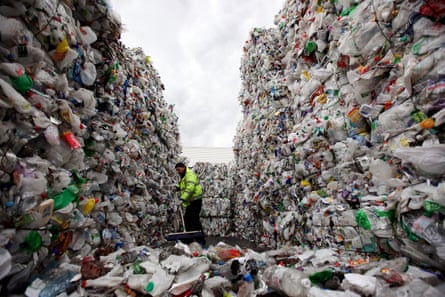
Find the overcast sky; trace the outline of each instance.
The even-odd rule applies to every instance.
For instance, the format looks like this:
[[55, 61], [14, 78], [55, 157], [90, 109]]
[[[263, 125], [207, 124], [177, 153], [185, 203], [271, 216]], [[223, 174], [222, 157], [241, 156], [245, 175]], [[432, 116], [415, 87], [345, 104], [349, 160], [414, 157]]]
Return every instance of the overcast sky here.
[[128, 47], [142, 47], [146, 55], [151, 56], [153, 65], [158, 71], [165, 86], [164, 97], [167, 102], [175, 105], [175, 112], [179, 118], [179, 131], [181, 135], [181, 144], [185, 147], [231, 147], [238, 123], [241, 119], [241, 108], [237, 101], [241, 83], [239, 69], [243, 45], [248, 38], [250, 30], [255, 27], [273, 27], [274, 17], [284, 5], [284, 0], [124, 0], [111, 0], [112, 8], [120, 15], [124, 28], [121, 41]]

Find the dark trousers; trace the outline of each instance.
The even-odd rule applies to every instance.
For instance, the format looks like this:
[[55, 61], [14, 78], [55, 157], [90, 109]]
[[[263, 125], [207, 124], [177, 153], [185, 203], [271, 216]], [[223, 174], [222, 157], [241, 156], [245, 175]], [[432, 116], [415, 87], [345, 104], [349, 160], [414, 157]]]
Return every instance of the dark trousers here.
[[[200, 214], [202, 206], [202, 199], [198, 199], [193, 201], [186, 207], [184, 216], [184, 220], [186, 231], [202, 231], [204, 235], [204, 233], [200, 219]], [[200, 242], [204, 242], [204, 236], [202, 238], [198, 238], [197, 241]]]

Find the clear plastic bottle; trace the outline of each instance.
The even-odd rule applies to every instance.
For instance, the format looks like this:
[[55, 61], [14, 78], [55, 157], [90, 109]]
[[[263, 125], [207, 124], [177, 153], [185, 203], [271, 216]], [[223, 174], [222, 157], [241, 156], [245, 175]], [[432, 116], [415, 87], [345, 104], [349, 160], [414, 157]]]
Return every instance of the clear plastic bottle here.
[[289, 268], [276, 265], [267, 267], [263, 274], [263, 279], [270, 288], [277, 291], [285, 294], [290, 297], [301, 297], [306, 296], [308, 290], [311, 286], [311, 283], [309, 279], [307, 274], [301, 271]]
[[40, 297], [51, 297], [56, 296], [66, 291], [68, 291], [68, 289], [78, 285], [79, 284], [71, 281], [75, 275], [76, 273], [68, 270], [63, 272], [57, 277], [47, 283], [45, 287], [40, 291], [39, 296]]

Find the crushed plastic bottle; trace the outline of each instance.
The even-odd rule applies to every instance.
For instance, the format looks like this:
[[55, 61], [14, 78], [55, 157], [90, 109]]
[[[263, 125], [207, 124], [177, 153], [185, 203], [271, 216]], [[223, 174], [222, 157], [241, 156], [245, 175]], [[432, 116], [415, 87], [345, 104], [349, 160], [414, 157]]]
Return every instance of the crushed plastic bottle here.
[[284, 267], [276, 265], [273, 265], [266, 268], [263, 274], [263, 277], [267, 285], [272, 289], [285, 294], [291, 297], [301, 297], [306, 296], [308, 290], [311, 286], [311, 283], [306, 273], [299, 271], [295, 269]]
[[75, 273], [71, 271], [65, 271], [53, 279], [49, 280], [48, 281], [43, 289], [39, 293], [38, 297], [51, 297], [56, 296], [64, 292], [68, 292], [77, 287], [79, 282], [72, 282], [72, 280], [75, 275]]

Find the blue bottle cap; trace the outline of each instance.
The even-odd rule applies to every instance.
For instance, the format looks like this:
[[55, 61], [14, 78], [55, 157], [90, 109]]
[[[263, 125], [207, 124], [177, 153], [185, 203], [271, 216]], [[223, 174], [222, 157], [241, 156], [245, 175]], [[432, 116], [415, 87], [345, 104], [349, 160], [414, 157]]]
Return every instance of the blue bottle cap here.
[[250, 273], [246, 273], [245, 275], [244, 273], [243, 280], [244, 280], [248, 282], [252, 282], [253, 280], [253, 279]]

